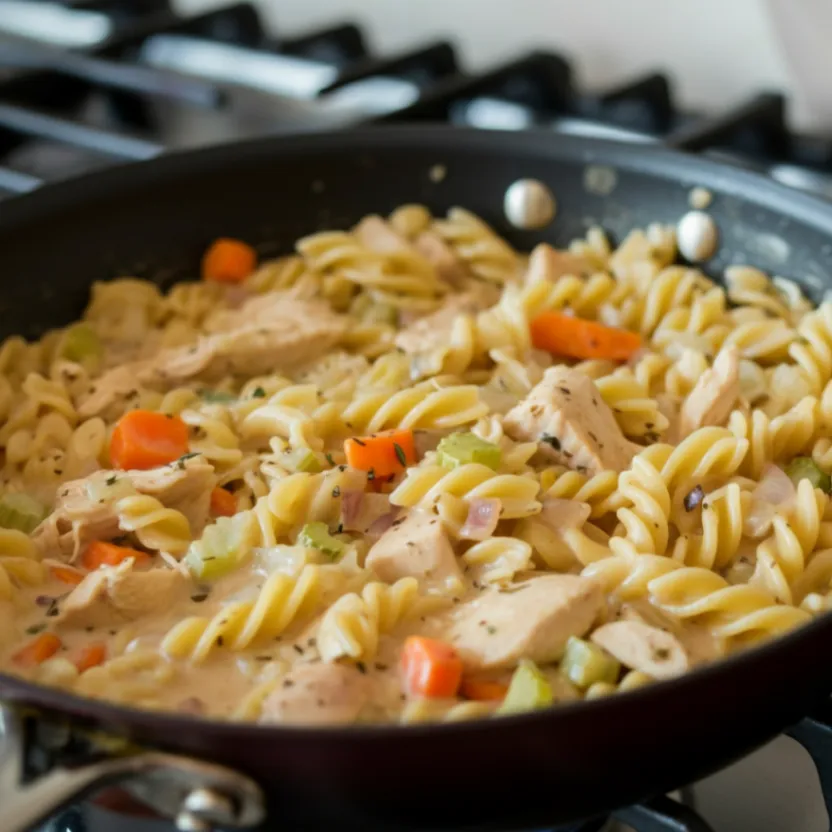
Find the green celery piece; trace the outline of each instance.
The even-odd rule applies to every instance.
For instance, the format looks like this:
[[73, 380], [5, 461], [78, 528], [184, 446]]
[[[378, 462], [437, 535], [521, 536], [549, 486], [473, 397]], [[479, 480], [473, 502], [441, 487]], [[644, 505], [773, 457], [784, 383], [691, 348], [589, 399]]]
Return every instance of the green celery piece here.
[[0, 500], [0, 527], [17, 530], [28, 534], [36, 528], [46, 516], [47, 512], [43, 505], [33, 498], [24, 493], [11, 492], [4, 495]]
[[614, 683], [618, 678], [620, 667], [619, 662], [597, 646], [585, 640], [573, 636], [569, 638], [564, 656], [560, 664], [561, 670], [577, 687], [585, 689], [598, 682]]
[[211, 404], [228, 404], [237, 400], [236, 396], [228, 392], [208, 389], [202, 389], [197, 392], [204, 402]]
[[460, 432], [444, 437], [439, 443], [437, 449], [440, 465], [452, 469], [465, 464], [474, 463], [484, 465], [496, 471], [499, 467], [501, 460], [501, 451], [499, 447], [482, 439], [470, 432]]
[[307, 449], [297, 449], [286, 452], [283, 457], [286, 467], [295, 472], [318, 473], [322, 471], [322, 467], [320, 462], [315, 453]]
[[81, 363], [88, 359], [100, 360], [105, 349], [99, 337], [89, 324], [83, 323], [77, 323], [66, 330], [61, 351], [63, 357], [74, 362]]
[[196, 579], [207, 580], [215, 580], [229, 573], [239, 566], [250, 554], [257, 539], [257, 524], [252, 512], [242, 512], [232, 517], [219, 517], [214, 524], [206, 526], [200, 539], [192, 543], [184, 559], [185, 564]]
[[326, 524], [320, 521], [304, 524], [297, 539], [298, 545], [316, 549], [336, 559], [343, 555], [346, 549], [346, 544], [331, 535]]
[[832, 492], [832, 478], [821, 470], [810, 457], [800, 456], [793, 459], [785, 468], [785, 472], [797, 487], [801, 479], [808, 479], [814, 488], [819, 488], [828, 494]]
[[506, 697], [497, 712], [501, 714], [514, 714], [547, 707], [553, 703], [554, 699], [552, 688], [549, 682], [533, 661], [522, 659], [512, 677]]

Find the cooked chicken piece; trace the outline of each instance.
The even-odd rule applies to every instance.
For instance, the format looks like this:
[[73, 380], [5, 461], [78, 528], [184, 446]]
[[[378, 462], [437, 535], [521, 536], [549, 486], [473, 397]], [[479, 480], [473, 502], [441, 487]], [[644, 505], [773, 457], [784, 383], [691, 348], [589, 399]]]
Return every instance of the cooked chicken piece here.
[[455, 320], [460, 314], [473, 314], [483, 307], [479, 299], [471, 292], [452, 296], [446, 299], [438, 310], [426, 316], [416, 319], [398, 332], [394, 340], [395, 345], [409, 354], [423, 353], [450, 343], [450, 338]]
[[373, 570], [383, 582], [392, 583], [401, 578], [412, 576], [424, 584], [450, 588], [462, 579], [461, 572], [455, 557], [452, 546], [439, 518], [420, 509], [411, 509], [406, 516], [395, 521], [370, 549], [365, 562], [366, 567]]
[[397, 254], [413, 254], [414, 250], [407, 240], [396, 232], [384, 219], [377, 215], [368, 215], [354, 228], [353, 232], [361, 244], [373, 252], [384, 255]]
[[165, 351], [157, 356], [150, 367], [140, 372], [140, 378], [144, 383], [166, 385], [198, 376], [207, 379], [217, 379], [229, 374], [259, 375], [297, 367], [322, 355], [332, 348], [346, 329], [345, 319], [331, 311], [327, 304], [317, 301], [303, 301], [287, 297], [273, 307], [273, 313], [262, 317], [260, 321], [200, 338], [195, 345]]
[[125, 401], [137, 387], [137, 381], [140, 371], [146, 370], [150, 365], [148, 361], [139, 361], [120, 365], [106, 372], [94, 381], [88, 393], [79, 399], [78, 410], [79, 416], [84, 419], [100, 415], [107, 412], [114, 404]]
[[519, 441], [537, 441], [542, 455], [579, 472], [592, 475], [605, 470], [624, 471], [629, 465], [637, 449], [624, 436], [608, 406], [589, 377], [578, 371], [562, 365], [546, 369], [542, 380], [504, 417], [503, 426], [508, 436]]
[[555, 660], [560, 656], [570, 636], [582, 636], [589, 630], [603, 606], [603, 594], [600, 585], [590, 579], [571, 575], [549, 575], [531, 579], [507, 592], [490, 591], [475, 600], [457, 608], [454, 613], [455, 620], [446, 636], [457, 650], [469, 670], [490, 670], [512, 667], [522, 656], [543, 663]]
[[675, 636], [663, 630], [635, 620], [620, 620], [603, 625], [592, 633], [591, 640], [621, 662], [625, 667], [642, 672], [656, 679], [667, 679], [681, 674], [689, 669], [689, 661], [685, 649]]
[[565, 275], [585, 276], [593, 274], [595, 269], [590, 261], [566, 251], [558, 250], [546, 243], [540, 243], [535, 247], [530, 256], [526, 278], [526, 282], [531, 283], [543, 280], [554, 281]]
[[706, 426], [720, 426], [725, 424], [740, 394], [739, 371], [740, 353], [734, 345], [718, 353], [711, 368], [704, 372], [684, 402], [681, 412], [680, 435], [685, 436], [694, 430]]
[[276, 319], [285, 318], [284, 308], [294, 308], [295, 303], [301, 299], [295, 289], [284, 291], [273, 291], [251, 296], [243, 300], [242, 304], [236, 307], [220, 307], [206, 318], [203, 326], [205, 331], [213, 334], [255, 325], [270, 325]]
[[86, 576], [59, 605], [56, 625], [71, 628], [98, 627], [114, 627], [143, 616], [165, 611], [184, 596], [190, 583], [188, 578], [180, 571], [168, 568], [156, 568], [146, 571], [133, 571], [131, 559], [115, 567], [102, 567]]
[[209, 518], [210, 494], [216, 483], [216, 477], [212, 466], [201, 457], [193, 457], [169, 465], [142, 471], [98, 471], [85, 478], [68, 482], [59, 490], [55, 506], [52, 512], [33, 534], [33, 539], [44, 554], [54, 556], [59, 553], [73, 560], [86, 544], [95, 539], [109, 540], [121, 533], [113, 501], [106, 499], [107, 488], [113, 488], [114, 497], [125, 496], [125, 492], [119, 488], [118, 481], [126, 477], [138, 493], [155, 497], [167, 507], [181, 511], [187, 518], [194, 536], [199, 535]]
[[465, 265], [441, 237], [433, 231], [424, 231], [415, 239], [414, 248], [427, 259], [436, 270], [439, 277], [451, 286], [458, 289], [462, 288], [466, 280], [471, 276]]
[[283, 679], [281, 685], [264, 700], [260, 720], [264, 723], [300, 723], [324, 725], [355, 722], [364, 707], [371, 702], [372, 681], [350, 665], [317, 663], [302, 665], [290, 671]]

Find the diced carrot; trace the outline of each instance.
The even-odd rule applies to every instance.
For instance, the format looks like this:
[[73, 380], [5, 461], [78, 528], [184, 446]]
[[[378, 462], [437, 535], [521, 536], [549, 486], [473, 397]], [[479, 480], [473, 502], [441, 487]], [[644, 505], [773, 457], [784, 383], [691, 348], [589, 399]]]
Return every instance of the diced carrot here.
[[238, 283], [246, 279], [255, 270], [257, 263], [257, 254], [253, 248], [240, 240], [228, 238], [218, 238], [207, 250], [202, 261], [202, 276], [204, 280], [228, 283]]
[[596, 322], [577, 318], [557, 312], [552, 311], [539, 314], [530, 321], [530, 330], [533, 346], [556, 355], [578, 359], [604, 359], [616, 361], [626, 361], [643, 346], [641, 338], [637, 333], [605, 326]]
[[149, 562], [150, 557], [147, 553], [134, 549], [120, 546], [104, 541], [91, 541], [84, 550], [81, 556], [81, 564], [88, 570], [93, 571], [102, 566], [115, 566], [130, 558], [134, 558], [137, 564]]
[[76, 667], [81, 673], [104, 662], [108, 651], [104, 642], [93, 642], [81, 648], [73, 660]]
[[237, 501], [233, 494], [224, 488], [216, 487], [211, 491], [210, 506], [210, 511], [213, 516], [232, 516], [237, 513]]
[[466, 678], [461, 682], [460, 695], [467, 699], [477, 701], [502, 701], [505, 697], [508, 690], [508, 685], [499, 681], [482, 679]]
[[67, 584], [76, 585], [80, 583], [84, 577], [83, 573], [75, 569], [63, 566], [50, 566], [49, 571], [53, 577]]
[[110, 459], [113, 466], [119, 469], [147, 469], [172, 462], [188, 452], [188, 429], [184, 422], [177, 417], [157, 412], [142, 410], [132, 410], [123, 415], [114, 428], [110, 444]]
[[413, 431], [408, 429], [396, 429], [366, 436], [349, 438], [345, 441], [344, 446], [347, 462], [351, 467], [373, 473], [374, 477], [383, 478], [400, 473], [403, 469], [417, 461]]
[[462, 662], [452, 646], [444, 642], [420, 636], [409, 636], [405, 642], [402, 655], [402, 665], [405, 687], [409, 694], [431, 698], [448, 698], [456, 696], [461, 683], [463, 668]]
[[61, 640], [54, 633], [42, 633], [14, 654], [13, 661], [20, 666], [31, 667], [42, 663], [56, 653], [62, 646]]

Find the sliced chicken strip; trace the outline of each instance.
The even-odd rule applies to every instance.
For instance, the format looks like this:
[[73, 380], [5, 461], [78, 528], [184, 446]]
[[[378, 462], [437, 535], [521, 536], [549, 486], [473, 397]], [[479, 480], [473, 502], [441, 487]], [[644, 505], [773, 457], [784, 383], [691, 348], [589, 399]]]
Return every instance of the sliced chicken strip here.
[[440, 278], [454, 288], [460, 289], [471, 276], [465, 264], [461, 261], [447, 244], [436, 232], [427, 230], [421, 233], [414, 242], [414, 248], [432, 264]]
[[189, 521], [192, 535], [198, 536], [209, 518], [210, 494], [216, 483], [214, 468], [201, 457], [192, 457], [169, 465], [143, 471], [98, 471], [85, 478], [68, 482], [59, 490], [54, 510], [33, 533], [33, 540], [44, 555], [73, 559], [91, 540], [108, 540], [120, 535], [119, 520], [113, 503], [120, 497], [127, 496], [133, 491], [155, 497], [167, 507], [181, 511]]

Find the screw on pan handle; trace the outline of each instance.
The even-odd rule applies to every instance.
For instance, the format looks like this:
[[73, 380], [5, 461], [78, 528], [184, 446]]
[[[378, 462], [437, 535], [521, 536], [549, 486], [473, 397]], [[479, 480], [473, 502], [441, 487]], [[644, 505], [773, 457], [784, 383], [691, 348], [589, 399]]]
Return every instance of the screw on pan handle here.
[[[3, 832], [25, 832], [37, 828], [57, 812], [104, 786], [121, 781], [129, 791], [162, 815], [175, 820], [179, 829], [206, 832], [215, 825], [227, 828], [253, 828], [265, 818], [265, 803], [261, 790], [251, 779], [228, 768], [177, 755], [151, 751], [132, 751], [109, 756], [93, 741], [87, 740], [88, 752], [79, 759], [61, 760], [61, 752], [79, 744], [79, 735], [63, 725], [52, 725], [41, 718], [24, 717], [13, 708], [0, 704], [0, 802]], [[48, 766], [39, 765], [33, 777], [31, 759], [50, 757]], [[29, 730], [34, 722], [36, 730]]]

